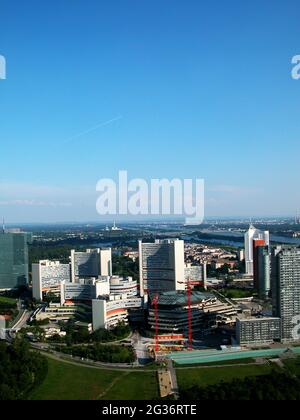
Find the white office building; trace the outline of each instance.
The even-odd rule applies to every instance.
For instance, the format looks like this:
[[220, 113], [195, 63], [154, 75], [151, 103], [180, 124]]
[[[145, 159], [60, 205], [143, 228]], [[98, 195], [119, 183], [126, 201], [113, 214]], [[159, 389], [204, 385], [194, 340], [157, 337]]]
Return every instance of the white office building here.
[[104, 276], [97, 278], [80, 279], [75, 283], [70, 283], [62, 282], [60, 286], [60, 291], [61, 305], [68, 304], [72, 304], [78, 302], [84, 302], [88, 303], [97, 298], [104, 295], [109, 295], [110, 291], [110, 284], [108, 276]]
[[71, 252], [71, 279], [74, 284], [79, 278], [97, 277], [102, 276], [108, 276], [112, 275], [112, 255], [111, 248], [106, 248], [102, 249], [96, 248], [98, 249], [88, 249], [84, 252], [80, 252], [73, 250]]
[[128, 323], [129, 314], [142, 308], [142, 298], [138, 296], [138, 288], [137, 282], [130, 277], [111, 276], [109, 278], [109, 293], [105, 293], [101, 296], [97, 295], [97, 299], [92, 300], [93, 326], [94, 331], [100, 328], [110, 329], [117, 325], [120, 322]]
[[124, 295], [124, 294], [129, 297], [138, 295], [138, 284], [136, 280], [135, 280], [131, 277], [111, 276], [109, 281], [110, 283], [110, 292], [111, 294], [120, 295]]
[[110, 329], [114, 327], [121, 322], [127, 323], [128, 321], [129, 311], [141, 309], [142, 305], [142, 298], [136, 296], [132, 296], [128, 297], [127, 295], [112, 294], [108, 296], [103, 296], [99, 298], [92, 301], [93, 327], [94, 331], [101, 328]]
[[245, 234], [244, 240], [245, 242], [245, 258], [246, 270], [246, 274], [252, 276], [254, 273], [254, 240], [260, 240], [265, 243], [263, 244], [269, 247], [270, 243], [270, 236], [268, 231], [262, 231], [258, 229], [257, 229], [252, 225], [250, 225], [249, 229]]
[[184, 250], [184, 241], [177, 239], [166, 239], [162, 240], [157, 240], [153, 243], [144, 243], [139, 240], [139, 264], [140, 286], [140, 293], [142, 297], [149, 292], [185, 290]]
[[70, 264], [62, 264], [58, 261], [41, 260], [37, 263], [32, 264], [32, 285], [33, 297], [37, 300], [43, 300], [43, 292], [46, 293], [52, 292], [53, 293], [60, 293], [60, 286], [61, 282], [69, 283], [71, 279], [70, 276]]

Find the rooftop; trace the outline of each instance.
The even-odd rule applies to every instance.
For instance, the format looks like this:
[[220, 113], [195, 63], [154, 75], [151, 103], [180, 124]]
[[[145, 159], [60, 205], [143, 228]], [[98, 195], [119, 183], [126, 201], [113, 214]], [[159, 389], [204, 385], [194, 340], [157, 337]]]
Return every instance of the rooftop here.
[[[168, 291], [159, 293], [158, 303], [159, 305], [174, 306], [184, 306], [188, 305], [188, 295], [187, 291]], [[191, 305], [195, 304], [212, 299], [215, 299], [215, 296], [211, 293], [196, 291], [191, 291]], [[153, 298], [155, 295], [150, 296]]]

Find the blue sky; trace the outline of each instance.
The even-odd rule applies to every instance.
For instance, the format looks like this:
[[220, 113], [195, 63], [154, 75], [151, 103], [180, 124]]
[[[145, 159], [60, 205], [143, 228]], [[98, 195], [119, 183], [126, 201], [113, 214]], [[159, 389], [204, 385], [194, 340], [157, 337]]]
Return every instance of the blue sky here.
[[292, 57], [300, 52], [300, 6], [297, 0], [210, 1], [188, 0], [31, 0], [0, 0], [0, 52], [7, 60], [7, 80], [0, 80], [0, 212], [11, 222], [86, 220], [99, 220], [95, 208], [95, 185], [99, 178], [116, 177], [119, 169], [127, 169], [130, 178], [204, 178], [206, 183], [206, 216], [293, 215], [300, 203], [299, 180], [300, 124], [300, 81], [291, 79]]

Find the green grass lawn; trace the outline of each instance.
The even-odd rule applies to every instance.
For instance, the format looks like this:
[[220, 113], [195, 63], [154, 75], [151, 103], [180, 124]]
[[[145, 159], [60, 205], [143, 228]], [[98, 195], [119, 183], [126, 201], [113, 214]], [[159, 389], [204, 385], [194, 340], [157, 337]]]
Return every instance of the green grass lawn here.
[[183, 389], [188, 388], [194, 385], [203, 386], [212, 385], [218, 383], [222, 381], [228, 382], [232, 380], [237, 378], [242, 379], [248, 376], [253, 376], [262, 375], [270, 373], [273, 367], [266, 365], [248, 365], [250, 366], [224, 367], [209, 368], [181, 369], [176, 369], [179, 389]]
[[17, 302], [16, 299], [3, 296], [0, 296], [0, 304], [7, 305], [9, 305], [16, 306]]
[[224, 289], [220, 290], [220, 293], [224, 295], [226, 297], [232, 299], [238, 299], [245, 298], [253, 296], [253, 292], [251, 291], [241, 289], [229, 288], [228, 289]]
[[123, 375], [122, 378], [118, 381], [116, 383], [101, 399], [106, 400], [149, 400], [156, 399], [160, 398], [159, 394], [159, 390], [157, 376], [156, 372], [135, 372]]
[[131, 373], [108, 370], [95, 369], [77, 366], [58, 361], [48, 358], [48, 373], [44, 383], [37, 388], [31, 396], [31, 400], [93, 400], [102, 399], [106, 400], [111, 399], [125, 400], [148, 399], [152, 399], [158, 397], [158, 386], [155, 372], [135, 372]]

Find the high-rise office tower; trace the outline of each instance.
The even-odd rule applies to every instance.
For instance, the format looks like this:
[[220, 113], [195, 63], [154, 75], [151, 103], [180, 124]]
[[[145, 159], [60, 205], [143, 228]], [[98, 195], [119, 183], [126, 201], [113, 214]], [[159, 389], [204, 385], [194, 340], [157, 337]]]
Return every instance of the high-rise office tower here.
[[142, 297], [149, 292], [185, 290], [184, 249], [184, 241], [177, 239], [166, 239], [164, 240], [157, 240], [153, 243], [144, 243], [139, 240], [139, 263], [140, 285], [140, 291]]
[[268, 231], [262, 231], [258, 229], [257, 229], [252, 225], [250, 225], [249, 229], [246, 233], [244, 238], [245, 242], [245, 258], [246, 270], [246, 274], [251, 275], [255, 274], [254, 273], [254, 269], [253, 265], [254, 259], [253, 253], [254, 255], [254, 246], [253, 241], [256, 240], [262, 240], [261, 244], [268, 246], [269, 246], [270, 242], [270, 236]]
[[254, 278], [254, 288], [258, 293], [259, 298], [264, 299], [269, 297], [271, 285], [271, 262], [270, 247], [265, 245], [263, 240], [253, 240], [253, 254], [254, 262], [253, 260]]
[[77, 279], [82, 278], [94, 277], [103, 276], [108, 276], [112, 275], [112, 255], [111, 248], [105, 248], [101, 249], [87, 249], [86, 252], [78, 252], [74, 250], [71, 251], [71, 281], [74, 283]]
[[31, 241], [32, 237], [30, 233], [24, 233], [16, 230], [13, 232], [5, 231], [3, 227], [3, 230], [0, 234], [0, 289], [10, 289], [22, 286], [27, 285], [29, 280], [28, 271], [28, 245]]
[[33, 297], [37, 300], [43, 300], [43, 292], [47, 293], [51, 292], [55, 293], [60, 291], [60, 286], [61, 282], [70, 282], [70, 264], [62, 264], [58, 261], [41, 260], [37, 263], [32, 264], [32, 285]]
[[280, 246], [272, 249], [271, 270], [271, 284], [272, 294], [273, 316], [281, 318], [281, 335], [282, 341], [288, 341], [299, 340], [300, 338], [293, 335], [298, 321], [295, 317], [300, 315], [300, 247]]

